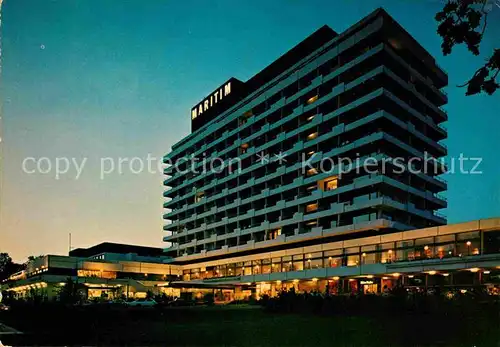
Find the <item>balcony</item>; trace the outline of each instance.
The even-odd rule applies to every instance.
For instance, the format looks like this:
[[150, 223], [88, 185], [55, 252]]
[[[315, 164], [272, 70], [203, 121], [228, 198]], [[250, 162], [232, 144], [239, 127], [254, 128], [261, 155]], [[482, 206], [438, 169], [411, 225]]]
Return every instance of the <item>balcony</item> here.
[[438, 217], [446, 220], [446, 218], [447, 218], [445, 214], [435, 211], [434, 214], [434, 215]]

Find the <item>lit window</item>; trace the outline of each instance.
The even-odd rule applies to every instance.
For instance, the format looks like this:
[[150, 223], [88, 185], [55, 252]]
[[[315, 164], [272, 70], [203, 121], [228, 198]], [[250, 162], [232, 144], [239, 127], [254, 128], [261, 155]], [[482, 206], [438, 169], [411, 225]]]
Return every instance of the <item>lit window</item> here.
[[312, 168], [307, 171], [307, 176], [311, 176], [316, 174], [319, 172], [314, 168]]
[[319, 181], [318, 182], [318, 188], [324, 191], [328, 191], [336, 189], [338, 186], [338, 177], [336, 176], [332, 176]]
[[195, 196], [195, 203], [196, 203], [200, 201], [202, 200], [200, 199], [203, 199], [205, 195], [204, 192], [198, 192]]
[[317, 211], [318, 207], [318, 204], [316, 203], [312, 204], [310, 204], [306, 206], [306, 212], [308, 213], [312, 212]]
[[281, 228], [277, 229], [276, 229], [269, 232], [269, 236], [268, 239], [272, 240], [276, 239], [280, 234], [281, 236]]
[[315, 116], [313, 114], [311, 117], [310, 115], [307, 119], [307, 121], [312, 121], [313, 120]]
[[308, 104], [308, 105], [313, 103], [318, 100], [318, 95], [314, 95], [314, 96], [308, 99], [306, 103]]
[[330, 190], [336, 189], [338, 185], [338, 179], [336, 178], [327, 182], [326, 183], [325, 190], [329, 191]]
[[318, 133], [316, 132], [314, 133], [312, 133], [307, 136], [307, 140], [311, 140], [315, 139], [318, 135]]
[[246, 153], [248, 148], [249, 148], [249, 144], [247, 143], [245, 143], [241, 145], [241, 151], [242, 153]]
[[246, 112], [240, 117], [240, 125], [242, 125], [246, 123], [249, 117], [250, 118], [253, 114], [253, 112], [254, 111], [250, 110]]

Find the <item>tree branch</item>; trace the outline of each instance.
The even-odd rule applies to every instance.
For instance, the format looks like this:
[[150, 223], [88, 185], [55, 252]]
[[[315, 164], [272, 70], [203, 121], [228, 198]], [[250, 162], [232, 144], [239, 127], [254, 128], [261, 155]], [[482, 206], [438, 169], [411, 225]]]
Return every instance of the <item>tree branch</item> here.
[[494, 74], [492, 78], [494, 81], [500, 72], [500, 68], [497, 68], [497, 70], [495, 74]]
[[464, 84], [462, 85], [457, 85], [457, 87], [461, 88], [467, 86], [474, 77], [476, 77], [482, 68], [483, 67], [479, 68], [478, 68], [471, 79]]
[[482, 38], [484, 34], [487, 26], [488, 12], [487, 12], [484, 10], [487, 3], [487, 1], [485, 0], [483, 3], [483, 5], [481, 11], [483, 13], [484, 17], [484, 23], [483, 28], [481, 32], [481, 36]]

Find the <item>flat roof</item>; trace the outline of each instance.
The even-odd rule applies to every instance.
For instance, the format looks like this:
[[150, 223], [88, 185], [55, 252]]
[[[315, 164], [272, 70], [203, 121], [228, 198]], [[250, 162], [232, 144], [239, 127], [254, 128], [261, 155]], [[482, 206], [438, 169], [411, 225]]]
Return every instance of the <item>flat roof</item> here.
[[142, 256], [160, 256], [164, 255], [163, 248], [144, 246], [125, 244], [116, 243], [108, 242], [104, 242], [88, 248], [78, 248], [73, 250], [69, 252], [69, 256], [87, 258], [100, 254], [105, 253], [109, 253], [128, 254], [133, 253]]
[[[252, 77], [245, 82], [241, 82], [233, 77], [228, 80], [237, 82], [237, 91], [226, 101], [204, 112], [202, 117], [198, 117], [191, 122], [191, 126], [192, 134], [216, 118], [222, 113], [251, 93], [270, 81], [295, 64], [312, 53], [320, 47], [339, 35], [333, 29], [326, 25], [324, 25], [318, 29]], [[171, 147], [174, 148], [182, 144], [182, 140]]]

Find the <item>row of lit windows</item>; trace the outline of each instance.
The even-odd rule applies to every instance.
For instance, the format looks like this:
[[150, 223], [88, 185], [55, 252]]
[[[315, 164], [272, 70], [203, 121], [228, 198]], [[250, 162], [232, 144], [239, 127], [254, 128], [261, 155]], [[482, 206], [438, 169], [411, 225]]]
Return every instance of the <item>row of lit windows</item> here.
[[[317, 70], [310, 73], [309, 75], [304, 77], [303, 80], [312, 80], [312, 78], [318, 75], [318, 71], [322, 71], [321, 74], [329, 73], [329, 72], [334, 70], [342, 66], [341, 62], [344, 63], [348, 63], [347, 59], [342, 59], [338, 56], [325, 63], [322, 67], [317, 69]], [[297, 85], [297, 86], [294, 90], [291, 85], [285, 89], [289, 89], [293, 90], [293, 94], [297, 93], [300, 89], [300, 87], [305, 88], [311, 83], [302, 83]], [[368, 51], [371, 46], [365, 46], [356, 54], [360, 55]], [[245, 122], [245, 118], [248, 118], [248, 115], [252, 113], [246, 112], [242, 117], [243, 121], [242, 124], [246, 123]], [[406, 66], [403, 66], [400, 70], [406, 73], [408, 70]], [[176, 147], [182, 145], [185, 141], [180, 141]], [[393, 51], [387, 47], [385, 48], [390, 51], [397, 56], [397, 54]], [[328, 65], [332, 67], [325, 70], [324, 67]], [[280, 91], [274, 96], [278, 95], [281, 96], [282, 91]], [[353, 59], [357, 56], [354, 54]], [[395, 64], [399, 67], [399, 63]], [[408, 80], [408, 77], [403, 79]], [[411, 80], [415, 83], [414, 79]], [[307, 101], [308, 103], [312, 98]], [[271, 100], [274, 98], [270, 98]]]
[[[221, 207], [229, 204], [228, 199], [231, 200], [231, 196], [237, 197], [236, 196], [244, 197], [248, 195], [242, 193], [246, 190], [241, 190], [241, 191], [233, 193], [209, 202], [206, 199], [206, 204], [190, 207], [188, 211], [180, 211], [175, 214], [175, 210], [168, 216], [169, 220], [173, 218], [178, 220], [182, 223], [184, 219], [190, 218], [194, 212], [195, 213], [201, 214], [209, 211], [212, 207], [219, 206]], [[311, 184], [306, 187], [307, 191], [313, 190], [317, 187], [322, 190], [326, 191], [335, 189], [339, 186], [339, 182], [334, 176], [318, 181], [317, 184]], [[416, 180], [411, 180], [411, 184], [400, 175], [396, 175], [392, 178], [423, 191], [427, 189], [425, 185], [421, 186], [418, 185]], [[203, 198], [208, 199], [209, 197], [203, 192], [198, 192], [195, 199], [195, 203], [202, 201]], [[353, 178], [351, 178], [344, 176], [342, 185], [347, 185], [353, 183]], [[281, 187], [288, 185], [291, 180], [284, 176]], [[260, 187], [253, 186], [252, 189], [258, 191]], [[270, 188], [273, 185], [266, 184], [264, 187]], [[366, 177], [375, 177], [372, 174]], [[289, 188], [292, 189], [301, 189], [302, 187], [297, 188]], [[273, 199], [270, 195], [267, 199]], [[269, 200], [269, 203], [273, 204], [272, 200]], [[372, 156], [378, 155], [375, 152]], [[385, 173], [390, 175], [390, 171]], [[180, 205], [181, 201], [176, 204]], [[183, 226], [178, 229], [182, 230]], [[249, 187], [246, 191], [250, 191]], [[280, 193], [285, 195], [285, 192]], [[209, 220], [204, 222], [209, 223]], [[240, 206], [241, 209], [244, 206]]]
[[[319, 135], [318, 134], [317, 132], [313, 132], [308, 135], [307, 136], [307, 140], [310, 140], [315, 138]], [[246, 143], [242, 145], [242, 150], [245, 151], [248, 147], [248, 143]], [[309, 100], [313, 100], [312, 102], [316, 101], [317, 100], [317, 96], [318, 95], [314, 96]]]
[[[353, 266], [360, 266], [371, 264], [432, 259], [440, 259], [454, 257], [474, 256], [481, 254], [481, 232], [471, 232], [416, 239], [412, 240], [393, 242], [357, 247], [346, 248], [320, 252], [305, 253], [289, 256], [234, 263], [188, 270], [184, 270], [184, 280], [218, 277], [264, 274], [279, 272], [298, 271], [330, 267]], [[499, 231], [483, 233], [485, 242], [482, 254], [500, 252], [500, 229]]]
[[[184, 204], [189, 204], [202, 202], [204, 198], [205, 199], [209, 199], [213, 196], [221, 192], [213, 187], [205, 191], [200, 191], [193, 196], [191, 191], [187, 188], [182, 188], [187, 191], [183, 196], [181, 191], [181, 195], [173, 197], [172, 196], [173, 202], [168, 202], [169, 207], [174, 209], [179, 208]], [[286, 178], [296, 178], [302, 176], [301, 169], [298, 169], [294, 172], [290, 172], [283, 176]], [[314, 166], [306, 172], [306, 176], [312, 176], [318, 174], [318, 169]], [[361, 162], [371, 156], [367, 155], [360, 158], [354, 158]], [[235, 187], [233, 185], [226, 185], [222, 187], [230, 189]], [[271, 179], [267, 183], [272, 186]], [[265, 174], [267, 175], [273, 174], [269, 172]], [[314, 151], [309, 152], [314, 154]], [[291, 168], [291, 165], [287, 166]], [[224, 199], [221, 196], [220, 199]], [[317, 166], [318, 164], [314, 165]]]
[[[229, 218], [237, 218], [237, 220], [231, 220], [223, 234], [232, 233], [236, 226], [241, 230], [249, 229], [253, 227], [260, 226], [262, 222], [267, 221], [270, 223], [281, 221], [291, 220], [296, 212], [303, 212], [305, 215], [330, 209], [332, 203], [344, 204], [344, 206], [356, 205], [358, 203], [366, 203], [381, 198], [385, 198], [405, 204], [407, 203], [406, 199], [398, 197], [396, 193], [389, 195], [378, 192], [362, 195], [343, 201], [325, 200], [325, 198], [306, 204], [298, 204], [279, 211], [270, 212], [266, 215], [259, 212], [267, 208], [262, 205], [262, 208], [255, 211], [260, 216], [246, 216], [244, 212], [240, 211], [238, 215], [229, 216]], [[196, 238], [201, 241], [208, 232], [214, 234], [219, 227], [212, 226], [219, 221], [214, 218], [206, 227], [203, 231], [199, 231], [197, 235], [193, 234], [187, 235], [187, 231], [200, 227], [203, 222], [207, 223], [207, 220], [200, 219], [197, 223], [189, 223], [185, 226], [181, 224], [177, 226], [171, 226], [169, 230], [184, 234], [181, 235], [188, 237], [185, 241], [190, 242], [189, 237]], [[353, 223], [357, 223], [370, 220], [364, 214], [358, 216], [351, 215]], [[415, 204], [415, 208], [422, 211], [428, 210], [431, 207]], [[307, 223], [318, 225], [318, 220], [311, 220]], [[359, 212], [363, 207], [352, 209], [353, 215], [357, 209]], [[339, 215], [339, 213], [332, 213], [329, 216]], [[331, 227], [334, 225], [329, 225], [326, 227]], [[292, 201], [296, 198], [289, 200], [287, 201]], [[303, 195], [306, 197], [311, 195]], [[372, 206], [376, 206], [374, 202]]]

